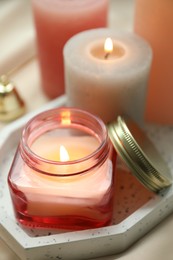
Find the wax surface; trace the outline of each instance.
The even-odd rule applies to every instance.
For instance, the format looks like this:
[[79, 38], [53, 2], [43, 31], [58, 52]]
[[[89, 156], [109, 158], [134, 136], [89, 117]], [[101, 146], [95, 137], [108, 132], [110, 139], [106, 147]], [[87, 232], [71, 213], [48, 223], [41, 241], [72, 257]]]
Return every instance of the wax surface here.
[[102, 59], [105, 63], [105, 61], [109, 61], [108, 62], [112, 60], [113, 61], [122, 57], [125, 55], [125, 50], [123, 46], [118, 44], [116, 41], [113, 41], [113, 50], [109, 53], [104, 50], [103, 45], [103, 40], [101, 40], [97, 42], [90, 47], [90, 53], [92, 56], [94, 58], [101, 61]]
[[62, 50], [65, 43], [70, 37], [79, 32], [87, 29], [101, 27], [105, 27], [107, 23], [108, 0], [74, 0], [68, 1], [60, 0], [56, 1], [52, 0], [32, 0], [37, 34], [38, 50], [39, 58], [41, 69], [42, 81], [42, 85], [45, 92], [49, 97], [53, 98], [64, 93], [64, 78], [63, 61]]
[[48, 133], [43, 135], [36, 140], [31, 147], [31, 150], [36, 154], [43, 158], [50, 160], [56, 161], [60, 161], [60, 145], [64, 146], [68, 153], [70, 158], [69, 159], [70, 161], [75, 160], [86, 157], [87, 156], [94, 152], [99, 146], [100, 145], [99, 141], [95, 138], [90, 136], [76, 136], [70, 137], [72, 136], [61, 137], [57, 137], [51, 134], [50, 136]]
[[[98, 29], [80, 33], [69, 40], [65, 46], [64, 51], [65, 69], [66, 91], [69, 106], [75, 106], [87, 110], [92, 113], [98, 115], [106, 123], [116, 119], [118, 115], [126, 114], [128, 115], [138, 122], [141, 122], [144, 118], [145, 101], [148, 76], [152, 57], [152, 53], [148, 44], [139, 37], [130, 33], [123, 33], [108, 29]], [[107, 59], [103, 59], [100, 53], [100, 45], [104, 46], [104, 42], [107, 37], [111, 37], [114, 43], [115, 49], [117, 45], [119, 55], [115, 55], [116, 51], [113, 52], [113, 56], [112, 58], [111, 53]], [[98, 52], [94, 51], [98, 48]]]
[[150, 44], [153, 50], [153, 61], [149, 83], [147, 99], [146, 116], [147, 121], [158, 123], [169, 124], [173, 123], [172, 103], [173, 91], [173, 75], [172, 71], [173, 65], [173, 32], [172, 28], [173, 22], [173, 1], [167, 0], [136, 0], [136, 7], [135, 24], [134, 26], [135, 32], [145, 38]]

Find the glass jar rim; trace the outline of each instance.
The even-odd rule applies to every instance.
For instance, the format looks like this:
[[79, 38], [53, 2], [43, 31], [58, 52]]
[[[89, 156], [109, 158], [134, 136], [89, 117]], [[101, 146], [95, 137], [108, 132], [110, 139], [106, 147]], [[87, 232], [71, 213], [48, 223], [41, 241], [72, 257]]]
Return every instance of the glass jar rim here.
[[[105, 161], [108, 155], [110, 148], [110, 142], [106, 126], [100, 118], [86, 111], [77, 108], [69, 107], [61, 107], [42, 112], [30, 119], [23, 130], [20, 145], [21, 154], [23, 158], [27, 162], [30, 167], [45, 174], [53, 176], [67, 176], [76, 175], [85, 172], [93, 167], [96, 167], [101, 164]], [[34, 125], [33, 129], [39, 125], [35, 124], [38, 120], [39, 124], [47, 118], [47, 122], [51, 122], [52, 119], [62, 120], [62, 114], [70, 111], [70, 115], [73, 119], [81, 114], [91, 121], [90, 127], [95, 123], [99, 129], [100, 133], [94, 136], [94, 130], [91, 131], [93, 135], [100, 143], [97, 148], [90, 154], [81, 158], [74, 160], [63, 162], [46, 159], [38, 155], [31, 150], [27, 142], [27, 138], [30, 133], [32, 134], [32, 130], [33, 130], [31, 126]], [[84, 167], [83, 171], [61, 174], [55, 173], [54, 171], [51, 173], [39, 168], [40, 163], [45, 165], [44, 169], [46, 169], [48, 165], [54, 168], [59, 167], [63, 170], [63, 167], [69, 167], [69, 168], [73, 165], [82, 164], [89, 165]], [[69, 124], [65, 125], [70, 128]], [[85, 124], [81, 124], [82, 128]], [[67, 120], [68, 118], [68, 112], [67, 114]], [[89, 122], [87, 119], [87, 123], [89, 124]], [[46, 123], [46, 121], [43, 122]]]

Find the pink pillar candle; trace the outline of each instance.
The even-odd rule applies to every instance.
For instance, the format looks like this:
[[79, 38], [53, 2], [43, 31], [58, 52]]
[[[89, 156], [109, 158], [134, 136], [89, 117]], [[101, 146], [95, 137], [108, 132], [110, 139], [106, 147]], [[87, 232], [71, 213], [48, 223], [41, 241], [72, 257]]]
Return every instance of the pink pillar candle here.
[[64, 80], [63, 63], [62, 50], [65, 43], [69, 38], [77, 33], [91, 28], [104, 27], [107, 25], [108, 0], [55, 0], [32, 0], [35, 23], [37, 35], [38, 51], [39, 58], [41, 71], [42, 83], [42, 87], [45, 92], [50, 98], [54, 98], [64, 93]]
[[32, 119], [25, 127], [17, 153], [10, 171], [8, 180], [15, 212], [18, 222], [25, 226], [29, 225], [35, 227], [75, 229], [95, 228], [108, 224], [111, 220], [113, 208], [113, 184], [114, 180], [113, 171], [113, 149], [107, 134], [106, 126], [97, 118], [83, 111], [75, 109], [62, 108], [48, 111], [41, 114]]
[[173, 100], [173, 45], [173, 1], [167, 0], [136, 0], [135, 24], [134, 26], [135, 32], [147, 40], [150, 44], [153, 50], [153, 62], [149, 82], [147, 98], [146, 119], [151, 122], [167, 124], [173, 124], [173, 114], [171, 109]]

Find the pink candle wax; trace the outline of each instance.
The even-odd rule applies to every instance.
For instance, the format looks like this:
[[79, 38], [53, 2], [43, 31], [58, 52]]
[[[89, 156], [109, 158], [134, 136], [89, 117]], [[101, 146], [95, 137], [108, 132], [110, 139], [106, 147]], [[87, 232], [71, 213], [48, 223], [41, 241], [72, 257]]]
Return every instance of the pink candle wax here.
[[173, 32], [172, 28], [173, 22], [173, 1], [167, 0], [137, 0], [136, 2], [135, 23], [134, 27], [135, 31], [149, 42], [153, 50], [153, 62], [149, 82], [147, 99], [146, 112], [146, 119], [151, 122], [167, 124], [173, 124], [173, 114], [171, 109], [172, 105], [173, 89], [173, 75], [172, 71], [173, 65]]
[[72, 118], [79, 116], [79, 121], [74, 118], [74, 122], [69, 121], [68, 118], [62, 120], [63, 114], [66, 109], [62, 109], [51, 112], [43, 113], [42, 121], [39, 116], [34, 119], [25, 128], [21, 142], [9, 175], [9, 184], [12, 198], [17, 219], [20, 224], [34, 226], [73, 229], [81, 229], [98, 227], [108, 224], [112, 218], [113, 196], [113, 175], [112, 146], [108, 138], [104, 124], [98, 125], [100, 121], [96, 121], [94, 126], [96, 133], [88, 129], [93, 127], [94, 120], [87, 126], [89, 118], [87, 113], [83, 118], [80, 111], [72, 110]]
[[[20, 172], [19, 177], [15, 184], [24, 193], [27, 198], [28, 203], [27, 208], [27, 213], [30, 215], [34, 215], [45, 216], [45, 211], [47, 216], [61, 216], [84, 215], [89, 218], [95, 215], [96, 218], [102, 218], [102, 214], [98, 212], [97, 208], [91, 210], [88, 206], [88, 200], [91, 207], [98, 204], [103, 200], [105, 195], [110, 188], [111, 184], [111, 161], [107, 161], [102, 166], [102, 167], [96, 170], [91, 170], [88, 174], [81, 176], [65, 177], [60, 180], [53, 177], [45, 176], [44, 177], [27, 167], [22, 168]], [[98, 147], [98, 143], [93, 137], [72, 137], [59, 140], [55, 138], [43, 136], [41, 139], [36, 141], [31, 149], [38, 154], [38, 155], [50, 160], [59, 161], [59, 144], [63, 143], [69, 154], [69, 160], [76, 160], [84, 157], [92, 153]], [[79, 165], [71, 165], [71, 170], [77, 171], [78, 169], [82, 170], [83, 167]], [[68, 174], [68, 168], [66, 168], [64, 174]], [[77, 146], [78, 149], [74, 148]]]
[[42, 86], [45, 92], [50, 98], [54, 98], [64, 93], [64, 80], [63, 61], [62, 50], [64, 45], [69, 38], [78, 32], [86, 30], [92, 28], [101, 27], [105, 27], [107, 23], [108, 0], [66, 0], [32, 0], [37, 36], [38, 48], [38, 52], [40, 64], [42, 80]]

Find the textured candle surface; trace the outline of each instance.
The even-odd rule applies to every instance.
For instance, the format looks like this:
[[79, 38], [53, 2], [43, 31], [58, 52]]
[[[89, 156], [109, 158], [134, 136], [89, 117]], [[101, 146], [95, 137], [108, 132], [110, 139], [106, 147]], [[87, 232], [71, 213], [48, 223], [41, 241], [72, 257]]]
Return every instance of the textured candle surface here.
[[[151, 48], [143, 39], [131, 33], [117, 32], [115, 30], [105, 29], [95, 29], [80, 33], [69, 40], [65, 46], [64, 50], [65, 68], [66, 92], [68, 99], [68, 105], [79, 107], [99, 116], [106, 123], [116, 119], [118, 115], [126, 114], [130, 116], [134, 119], [139, 122], [143, 121], [144, 115], [146, 91], [148, 77], [152, 56]], [[114, 46], [113, 52], [106, 58], [104, 58], [104, 43], [107, 37], [112, 38]]]

